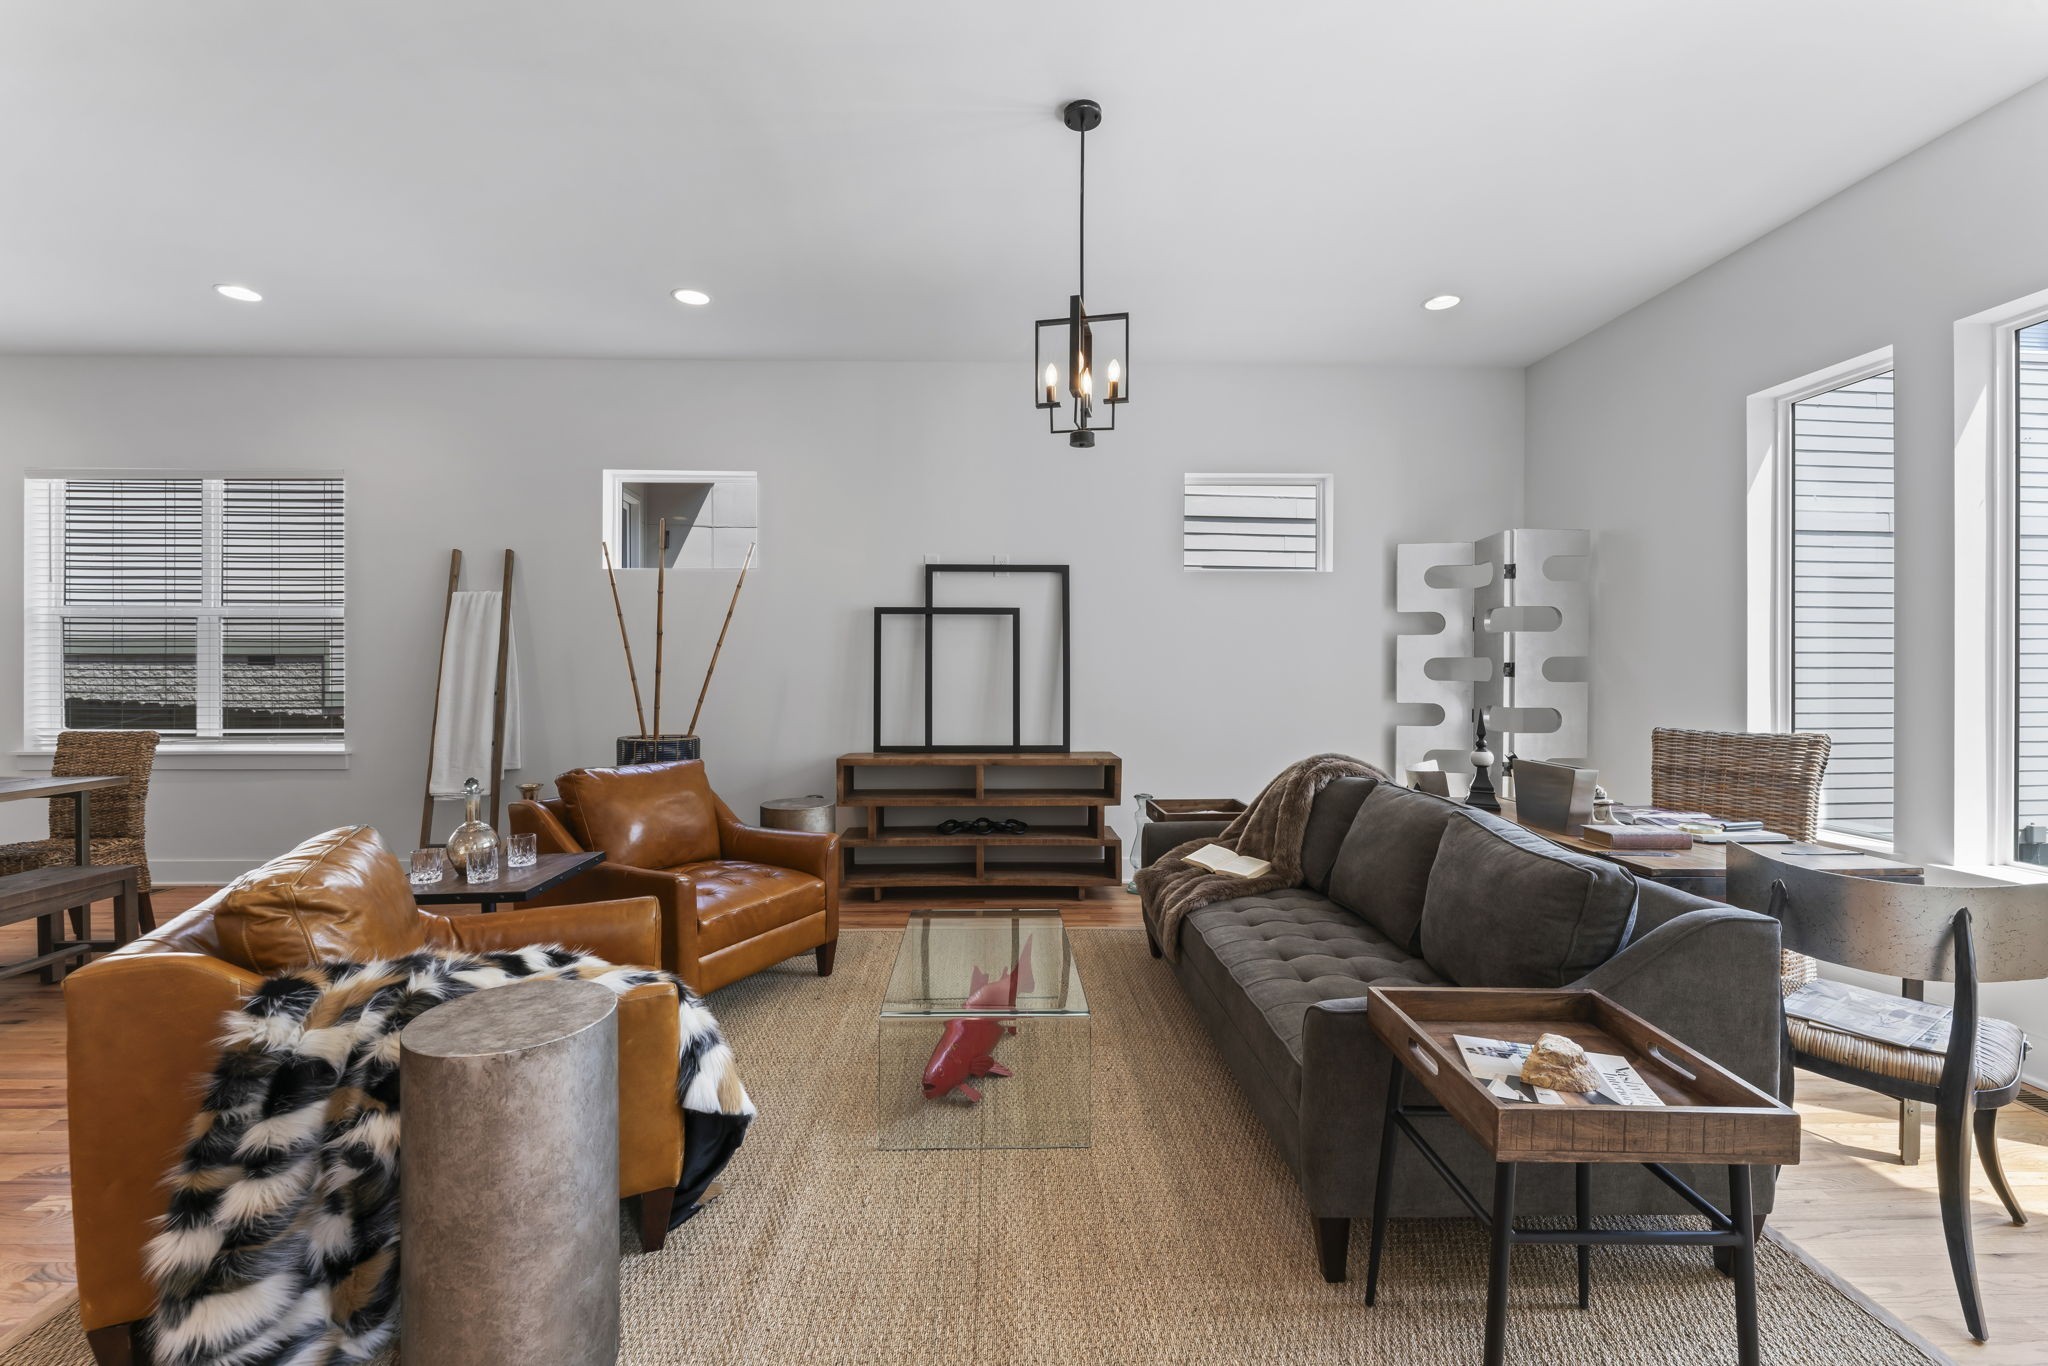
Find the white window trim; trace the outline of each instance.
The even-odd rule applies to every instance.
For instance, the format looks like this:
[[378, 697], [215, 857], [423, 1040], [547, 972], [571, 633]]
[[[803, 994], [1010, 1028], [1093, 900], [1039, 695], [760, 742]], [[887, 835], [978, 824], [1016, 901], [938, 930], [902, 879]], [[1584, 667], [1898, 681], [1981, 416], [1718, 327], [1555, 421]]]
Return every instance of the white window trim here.
[[[152, 766], [161, 770], [347, 770], [352, 752], [346, 728], [340, 737], [325, 740], [307, 732], [288, 740], [264, 741], [243, 737], [175, 736], [160, 741]], [[27, 468], [23, 480], [197, 479], [203, 481], [238, 479], [265, 480], [343, 480], [346, 507], [346, 472], [336, 469], [125, 468]], [[219, 510], [210, 499], [207, 505], [203, 611], [225, 616], [276, 617], [279, 609], [265, 605], [228, 606], [218, 603], [218, 544], [214, 534]], [[47, 773], [55, 756], [55, 745], [32, 746], [31, 690], [24, 687], [22, 747], [15, 751], [16, 769]], [[135, 604], [84, 609], [66, 608], [66, 616], [90, 617], [192, 616], [193, 607]], [[292, 617], [340, 619], [347, 631], [346, 580], [342, 607], [305, 604], [291, 610]], [[30, 537], [22, 536], [24, 584], [32, 582], [40, 567], [30, 562]], [[201, 624], [199, 667], [206, 668], [206, 627]], [[213, 668], [218, 670], [218, 622], [215, 618]], [[32, 630], [31, 614], [24, 611], [24, 632]], [[218, 707], [212, 711], [213, 729], [220, 729]]]
[[1247, 483], [1292, 484], [1313, 487], [1317, 490], [1316, 564], [1312, 569], [1290, 568], [1281, 569], [1222, 566], [1183, 566], [1183, 572], [1205, 574], [1253, 574], [1326, 573], [1334, 571], [1334, 543], [1332, 533], [1334, 518], [1334, 476], [1329, 474], [1269, 473], [1254, 471], [1183, 474], [1183, 494], [1189, 485], [1230, 485]]
[[[1792, 549], [1792, 409], [1798, 402], [1895, 369], [1893, 348], [1886, 346], [1749, 396], [1747, 403], [1748, 484], [1746, 548], [1747, 573], [1746, 662], [1747, 726], [1752, 731], [1781, 732], [1792, 729], [1792, 587], [1790, 570]], [[1892, 852], [1897, 842], [1896, 824], [1892, 842], [1823, 829], [1825, 839], [1882, 853]]]
[[2012, 880], [2033, 881], [2041, 873], [2013, 861], [2010, 848], [2016, 820], [2014, 747], [2016, 630], [2013, 584], [2017, 550], [2014, 534], [2017, 369], [2014, 359], [2018, 331], [2048, 318], [2048, 289], [1960, 320], [1954, 326], [1955, 363], [1954, 552], [1954, 802], [1952, 844], [1955, 866]]

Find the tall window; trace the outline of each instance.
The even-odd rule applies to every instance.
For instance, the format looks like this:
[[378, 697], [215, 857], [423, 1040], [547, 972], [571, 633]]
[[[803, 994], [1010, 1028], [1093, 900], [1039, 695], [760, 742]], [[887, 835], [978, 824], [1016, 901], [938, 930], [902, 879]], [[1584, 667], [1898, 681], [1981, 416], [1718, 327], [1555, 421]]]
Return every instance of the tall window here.
[[2011, 857], [2023, 862], [2048, 865], [2048, 321], [2017, 329], [2015, 338], [2014, 488], [2014, 586], [2013, 775], [2014, 843]]
[[1790, 726], [1794, 730], [1827, 732], [1833, 740], [1823, 793], [1822, 823], [1832, 831], [1889, 843], [1893, 840], [1894, 746], [1894, 594], [1893, 373], [1888, 370], [1785, 404], [1791, 480], [1790, 557]]
[[344, 731], [344, 525], [342, 480], [327, 478], [217, 478], [195, 477], [30, 478], [26, 482], [25, 739], [30, 748], [49, 748], [63, 729], [153, 729], [192, 746], [280, 742], [340, 745]]

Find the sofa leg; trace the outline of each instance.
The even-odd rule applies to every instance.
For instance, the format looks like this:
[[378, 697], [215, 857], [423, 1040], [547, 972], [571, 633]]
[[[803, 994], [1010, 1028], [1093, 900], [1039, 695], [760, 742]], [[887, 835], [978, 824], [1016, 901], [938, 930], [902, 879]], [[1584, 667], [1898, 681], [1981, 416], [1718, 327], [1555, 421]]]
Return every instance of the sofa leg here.
[[1148, 949], [1151, 956], [1156, 959], [1163, 958], [1163, 952], [1156, 940], [1151, 926], [1147, 923], [1143, 926]]
[[837, 943], [836, 939], [816, 948], [815, 955], [817, 966], [817, 976], [828, 977], [832, 974], [835, 964]]
[[148, 1366], [147, 1351], [137, 1342], [135, 1330], [139, 1325], [132, 1322], [124, 1322], [86, 1331], [87, 1342], [97, 1366]]
[[676, 1187], [669, 1187], [643, 1193], [635, 1197], [639, 1238], [643, 1252], [657, 1252], [664, 1246], [673, 1209]]
[[[1727, 1247], [1716, 1247], [1711, 1250], [1715, 1267], [1724, 1276], [1733, 1278], [1735, 1274], [1735, 1249]], [[1760, 1244], [1763, 1240], [1767, 1216], [1758, 1213], [1752, 1219], [1754, 1240]]]
[[1323, 1278], [1330, 1283], [1341, 1283], [1346, 1280], [1351, 1221], [1349, 1217], [1337, 1218], [1317, 1217], [1315, 1222], [1318, 1253]]

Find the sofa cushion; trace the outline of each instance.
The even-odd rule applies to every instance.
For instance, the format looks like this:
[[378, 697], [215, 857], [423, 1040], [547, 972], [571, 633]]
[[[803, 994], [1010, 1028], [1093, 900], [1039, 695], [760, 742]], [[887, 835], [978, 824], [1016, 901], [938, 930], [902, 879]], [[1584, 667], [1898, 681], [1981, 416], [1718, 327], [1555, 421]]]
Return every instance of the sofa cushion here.
[[1464, 809], [1448, 800], [1390, 783], [1380, 783], [1365, 797], [1338, 850], [1326, 885], [1329, 898], [1359, 915], [1393, 943], [1415, 951], [1431, 869], [1444, 827]]
[[1190, 913], [1182, 925], [1182, 952], [1189, 969], [1200, 977], [1289, 1102], [1298, 1102], [1302, 1073], [1302, 1042], [1307, 1010], [1318, 1001], [1362, 997], [1370, 985], [1441, 984], [1442, 980], [1421, 961], [1330, 900], [1301, 887], [1215, 903]]
[[212, 915], [222, 957], [245, 969], [269, 975], [328, 959], [359, 961], [398, 956], [418, 950], [424, 943], [426, 922], [414, 902], [407, 873], [383, 846], [374, 828], [350, 825], [315, 836], [235, 880], [215, 904]]
[[1324, 787], [1314, 798], [1302, 841], [1301, 860], [1303, 884], [1316, 891], [1327, 893], [1330, 875], [1340, 847], [1354, 820], [1357, 812], [1378, 781], [1362, 776], [1336, 779]]
[[556, 786], [571, 816], [570, 829], [587, 849], [601, 850], [610, 862], [643, 869], [663, 869], [720, 858], [717, 806], [700, 760], [602, 769], [577, 769], [559, 776]]
[[1568, 985], [1612, 957], [1628, 940], [1638, 903], [1635, 877], [1617, 864], [1567, 850], [1512, 823], [1483, 813], [1461, 811], [1443, 832], [1423, 909], [1420, 944], [1423, 958], [1440, 975], [1462, 986], [1555, 988]]

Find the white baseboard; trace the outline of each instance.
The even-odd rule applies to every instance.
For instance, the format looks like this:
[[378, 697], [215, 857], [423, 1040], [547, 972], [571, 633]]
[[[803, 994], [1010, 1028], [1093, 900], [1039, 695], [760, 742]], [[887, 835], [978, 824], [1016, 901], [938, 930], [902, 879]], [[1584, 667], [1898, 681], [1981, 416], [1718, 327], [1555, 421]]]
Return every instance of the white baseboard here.
[[151, 859], [150, 864], [152, 883], [157, 886], [191, 885], [221, 886], [264, 862], [267, 856], [242, 859]]

